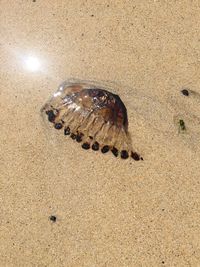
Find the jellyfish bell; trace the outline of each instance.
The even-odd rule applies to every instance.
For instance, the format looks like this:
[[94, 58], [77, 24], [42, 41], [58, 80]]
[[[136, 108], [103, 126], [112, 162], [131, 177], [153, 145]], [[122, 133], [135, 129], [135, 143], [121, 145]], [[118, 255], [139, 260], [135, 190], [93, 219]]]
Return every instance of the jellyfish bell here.
[[53, 124], [56, 130], [64, 129], [64, 134], [69, 136], [74, 140], [81, 144], [82, 148], [86, 150], [91, 149], [95, 151], [99, 150], [103, 153], [108, 153], [110, 150], [115, 157], [119, 156], [123, 159], [128, 159], [126, 158], [131, 157], [135, 160], [143, 159], [132, 148], [131, 139], [128, 130], [128, 121], [127, 110], [124, 104], [118, 95], [112, 93], [105, 88], [101, 88], [95, 84], [82, 81], [75, 81], [71, 82], [67, 81], [62, 83], [49, 101], [41, 108], [42, 113], [46, 114], [49, 122]]

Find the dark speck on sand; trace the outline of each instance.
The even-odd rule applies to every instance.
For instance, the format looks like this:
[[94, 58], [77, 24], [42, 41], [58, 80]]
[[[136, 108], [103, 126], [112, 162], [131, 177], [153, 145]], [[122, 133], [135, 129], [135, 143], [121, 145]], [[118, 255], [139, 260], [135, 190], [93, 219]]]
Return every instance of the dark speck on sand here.
[[180, 92], [185, 96], [189, 96], [189, 91], [186, 89], [184, 89]]
[[51, 222], [56, 222], [57, 219], [56, 216], [52, 215], [49, 217], [49, 220], [53, 221]]

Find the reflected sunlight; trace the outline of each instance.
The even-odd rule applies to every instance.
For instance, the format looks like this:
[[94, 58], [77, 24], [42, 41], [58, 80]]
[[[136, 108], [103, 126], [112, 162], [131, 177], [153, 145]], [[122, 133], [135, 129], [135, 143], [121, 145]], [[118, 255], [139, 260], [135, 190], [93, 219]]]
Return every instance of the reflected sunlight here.
[[37, 57], [33, 56], [27, 56], [24, 60], [24, 67], [28, 70], [32, 72], [35, 72], [40, 70], [41, 68], [41, 63], [39, 59]]

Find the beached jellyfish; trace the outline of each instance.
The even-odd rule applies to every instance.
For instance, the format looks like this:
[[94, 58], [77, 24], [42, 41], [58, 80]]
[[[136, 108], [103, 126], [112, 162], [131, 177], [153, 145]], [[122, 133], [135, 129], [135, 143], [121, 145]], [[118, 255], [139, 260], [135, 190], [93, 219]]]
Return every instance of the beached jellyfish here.
[[127, 109], [119, 96], [110, 92], [104, 88], [100, 88], [94, 84], [86, 82], [76, 81], [71, 82], [67, 81], [60, 85], [58, 89], [53, 96], [42, 108], [42, 113], [46, 114], [48, 121], [53, 124], [54, 128], [58, 130], [63, 130], [64, 134], [70, 136], [72, 139], [81, 144], [82, 148], [86, 150], [91, 149], [95, 151], [99, 150], [103, 153], [111, 152], [115, 157], [119, 156], [123, 159], [126, 159], [131, 156], [134, 160], [138, 160], [142, 159], [139, 154], [132, 149], [131, 139], [128, 130], [128, 122]]

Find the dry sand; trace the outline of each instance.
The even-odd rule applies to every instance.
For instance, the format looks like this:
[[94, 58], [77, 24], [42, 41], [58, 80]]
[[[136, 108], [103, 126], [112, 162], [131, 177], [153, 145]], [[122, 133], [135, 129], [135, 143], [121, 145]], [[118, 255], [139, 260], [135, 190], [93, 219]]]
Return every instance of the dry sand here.
[[[1, 112], [0, 157], [0, 266], [67, 266], [72, 267], [115, 266], [200, 266], [200, 87], [200, 2], [196, 0], [169, 1], [143, 0], [114, 0], [110, 1], [96, 0], [60, 0], [54, 1], [42, 0], [1, 0], [0, 5], [1, 63], [0, 108]], [[113, 82], [117, 84], [116, 91], [124, 101], [128, 109], [130, 133], [132, 137], [134, 146], [144, 158], [143, 162], [116, 159], [109, 154], [104, 155], [90, 151], [84, 151], [75, 143], [54, 130], [48, 129], [40, 116], [40, 108], [56, 89], [61, 82], [70, 77], [76, 77], [81, 79]], [[181, 132], [178, 125], [179, 119], [183, 119], [186, 126], [185, 134]], [[185, 87], [192, 91], [189, 97], [181, 95], [180, 90]], [[52, 214], [58, 219], [54, 223], [48, 219]], [[37, 57], [41, 64], [32, 60], [30, 56]]]

